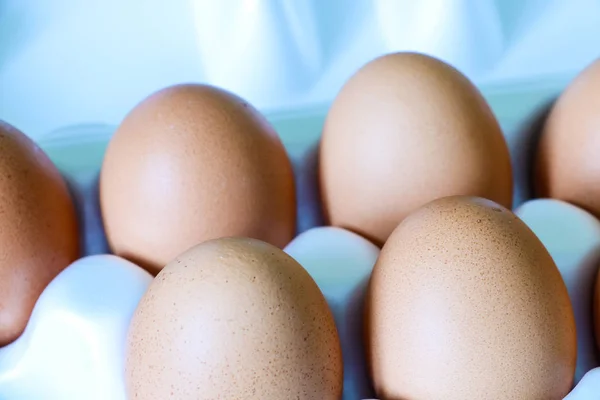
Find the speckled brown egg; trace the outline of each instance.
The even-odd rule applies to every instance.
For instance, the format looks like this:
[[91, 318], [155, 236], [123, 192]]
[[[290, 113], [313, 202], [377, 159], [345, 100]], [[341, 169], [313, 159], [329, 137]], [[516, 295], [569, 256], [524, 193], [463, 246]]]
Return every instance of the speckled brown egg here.
[[394, 231], [384, 246], [372, 273], [367, 302], [367, 344], [371, 374], [378, 397], [385, 399], [428, 399], [559, 400], [569, 393], [573, 384], [577, 350], [575, 321], [567, 290], [559, 272], [547, 250], [530, 229], [510, 211], [494, 202], [476, 197], [453, 196], [436, 200], [411, 213]]
[[343, 372], [340, 343], [333, 317], [324, 297], [311, 277], [296, 261], [279, 249], [260, 240], [241, 238], [224, 238], [207, 241], [187, 251], [168, 264], [157, 276], [142, 299], [133, 317], [128, 336], [126, 367], [127, 390], [130, 399], [158, 400], [169, 399], [296, 399], [337, 400], [341, 399]]
[[26, 327], [35, 303], [43, 290], [53, 278], [79, 256], [79, 239], [75, 208], [65, 182], [56, 167], [41, 149], [31, 140], [17, 129], [0, 120], [0, 212], [1, 216], [0, 229], [0, 346], [6, 345], [19, 337]]
[[600, 59], [581, 72], [560, 96], [552, 108], [544, 125], [539, 141], [535, 163], [534, 185], [536, 197], [549, 197], [569, 202], [587, 210], [600, 218]]
[[381, 245], [406, 215], [431, 200], [448, 195], [473, 195], [491, 199], [509, 208], [512, 202], [512, 174], [508, 148], [499, 125], [488, 104], [473, 84], [457, 70], [440, 60], [418, 53], [395, 53], [382, 56], [368, 63], [349, 79], [335, 99], [328, 113], [324, 127], [320, 151], [320, 182], [324, 211], [331, 224], [355, 231]]
[[291, 163], [277, 134], [261, 114], [241, 98], [218, 88], [196, 84], [184, 84], [166, 88], [151, 95], [135, 107], [124, 119], [109, 144], [102, 167], [100, 182], [100, 201], [108, 241], [113, 253], [134, 261], [155, 273], [178, 254], [203, 241], [226, 236], [246, 236], [260, 239], [282, 248], [294, 237], [296, 223], [295, 187]]

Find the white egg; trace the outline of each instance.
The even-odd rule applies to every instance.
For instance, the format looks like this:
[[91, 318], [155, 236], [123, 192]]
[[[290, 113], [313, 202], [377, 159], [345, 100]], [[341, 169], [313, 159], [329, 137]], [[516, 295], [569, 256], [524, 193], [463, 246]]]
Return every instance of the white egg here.
[[515, 213], [528, 225], [543, 243], [553, 258], [566, 284], [574, 311], [577, 329], [578, 351], [575, 379], [576, 384], [590, 369], [599, 366], [594, 339], [593, 328], [592, 306], [595, 278], [600, 262], [600, 222], [589, 213], [573, 205], [558, 200], [548, 199], [537, 199], [526, 202], [516, 209]]
[[326, 298], [334, 316], [341, 342], [344, 364], [344, 400], [352, 400], [371, 397], [374, 393], [368, 375], [363, 344], [363, 307], [365, 293], [372, 269], [379, 254], [379, 248], [365, 239], [351, 232], [335, 227], [317, 227], [306, 231], [295, 238], [284, 250], [304, 267], [314, 279]]
[[586, 373], [570, 394], [565, 397], [564, 400], [595, 400], [600, 398], [600, 368], [595, 368]]
[[124, 380], [124, 354], [127, 330], [133, 313], [140, 299], [152, 280], [151, 275], [136, 265], [113, 255], [95, 255], [83, 258], [73, 263], [59, 274], [46, 288], [36, 303], [31, 318], [23, 335], [14, 342], [0, 350], [0, 398], [15, 400], [43, 400], [50, 399], [73, 400], [115, 400], [126, 399]]

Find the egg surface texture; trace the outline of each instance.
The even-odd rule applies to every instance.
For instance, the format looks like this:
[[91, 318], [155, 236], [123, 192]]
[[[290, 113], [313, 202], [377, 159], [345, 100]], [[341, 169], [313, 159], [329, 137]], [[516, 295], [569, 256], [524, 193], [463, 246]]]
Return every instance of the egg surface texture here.
[[36, 301], [49, 282], [73, 261], [78, 257], [80, 246], [75, 208], [65, 183], [57, 168], [40, 148], [19, 130], [0, 120], [0, 211], [2, 218], [0, 225], [0, 347], [15, 340], [24, 331]]
[[334, 320], [323, 295], [310, 275], [292, 258], [274, 246], [258, 240], [241, 238], [226, 238], [207, 241], [185, 252], [170, 263], [159, 273], [142, 299], [134, 315], [128, 336], [128, 346], [126, 362], [126, 379], [129, 398], [144, 399], [289, 399], [340, 400], [342, 393], [343, 370], [340, 344]]
[[600, 81], [600, 59], [581, 72], [560, 96], [554, 105], [545, 123], [538, 146], [535, 167], [535, 175], [534, 186], [537, 197], [549, 197], [569, 202], [585, 209], [600, 218], [600, 153]]
[[416, 53], [396, 53], [380, 57], [365, 65], [343, 87], [334, 101], [325, 121], [320, 152], [320, 181], [324, 212], [330, 223], [359, 233], [380, 245], [384, 242], [401, 220], [413, 210], [434, 199], [450, 195], [474, 195], [488, 198], [510, 208], [512, 201], [512, 174], [508, 148], [497, 121], [486, 101], [471, 82], [456, 69], [434, 58]]
[[562, 399], [572, 388], [576, 359], [576, 331], [574, 318], [566, 287], [557, 268], [545, 247], [528, 227], [510, 211], [489, 200], [474, 197], [452, 196], [431, 202], [413, 213], [402, 222], [387, 241], [373, 270], [367, 300], [367, 344], [372, 377], [379, 399], [505, 399], [535, 400]]
[[100, 200], [107, 238], [113, 253], [131, 260], [155, 273], [180, 253], [205, 240], [228, 236], [250, 236], [283, 248], [294, 236], [296, 224], [296, 208], [294, 178], [291, 163], [277, 134], [264, 118], [251, 106], [239, 97], [220, 89], [204, 85], [186, 84], [169, 87], [150, 95], [129, 113], [117, 130], [108, 147], [102, 167], [100, 182]]

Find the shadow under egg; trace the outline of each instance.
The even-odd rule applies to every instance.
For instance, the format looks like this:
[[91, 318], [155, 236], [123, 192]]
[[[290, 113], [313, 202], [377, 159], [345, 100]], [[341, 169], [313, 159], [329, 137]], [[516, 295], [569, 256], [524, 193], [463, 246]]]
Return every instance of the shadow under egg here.
[[516, 139], [513, 141], [510, 149], [512, 162], [514, 183], [513, 204], [513, 210], [526, 201], [535, 198], [534, 183], [535, 164], [538, 145], [547, 119], [557, 98], [554, 98], [543, 105], [527, 120], [516, 130]]
[[76, 210], [80, 235], [81, 257], [98, 254], [109, 254], [110, 250], [105, 233], [100, 209], [99, 198], [99, 172], [83, 176], [75, 177], [69, 174], [63, 172], [62, 175], [66, 183]]
[[293, 163], [296, 183], [297, 211], [297, 222], [296, 235], [314, 227], [323, 226], [325, 221], [321, 203], [321, 199], [319, 181], [319, 142], [317, 141]]
[[355, 339], [355, 343], [342, 342], [343, 355], [346, 360], [344, 367], [344, 375], [351, 379], [350, 388], [346, 378], [345, 383], [344, 400], [347, 398], [371, 398], [376, 394], [371, 380], [370, 373], [369, 358], [367, 354], [367, 348], [365, 326], [367, 319], [366, 299], [370, 280], [370, 274], [358, 285], [349, 297], [348, 304], [344, 318], [347, 322], [344, 328], [348, 330], [339, 340]]

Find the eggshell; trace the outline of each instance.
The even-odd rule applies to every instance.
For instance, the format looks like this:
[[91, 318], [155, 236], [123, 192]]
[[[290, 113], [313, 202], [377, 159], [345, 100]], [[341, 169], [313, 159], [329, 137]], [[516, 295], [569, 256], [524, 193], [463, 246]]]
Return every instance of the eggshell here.
[[2, 216], [0, 229], [0, 347], [15, 340], [24, 330], [35, 303], [47, 284], [79, 255], [79, 239], [75, 208], [69, 194], [68, 189], [58, 170], [42, 150], [22, 132], [6, 123], [0, 121], [0, 212]]
[[510, 211], [491, 201], [480, 198], [454, 196], [436, 200], [415, 211], [400, 224], [387, 241], [373, 270], [367, 301], [367, 338], [370, 366], [375, 388], [379, 398], [398, 399], [562, 399], [572, 388], [576, 359], [576, 326], [566, 287], [549, 253], [531, 230]]
[[174, 398], [179, 400], [194, 399], [341, 399], [343, 372], [340, 344], [333, 317], [321, 292], [306, 270], [288, 255], [275, 247], [259, 240], [242, 238], [224, 238], [204, 242], [180, 255], [159, 273], [142, 299], [134, 315], [129, 333], [126, 367], [128, 397], [148, 400]]
[[244, 100], [223, 90], [206, 85], [186, 84], [168, 87], [153, 94], [136, 106], [124, 119], [109, 144], [102, 167], [100, 182], [100, 200], [107, 238], [113, 252], [156, 272], [180, 253], [205, 240], [227, 236], [248, 236], [263, 240], [282, 248], [294, 237], [296, 223], [296, 208], [294, 178], [291, 163], [277, 134], [264, 118]]
[[151, 275], [139, 267], [114, 255], [94, 255], [77, 260], [60, 273], [45, 289], [36, 304], [28, 326], [22, 336], [8, 346], [0, 349], [0, 398], [15, 400], [45, 400], [50, 399], [73, 400], [125, 400], [124, 365], [124, 355], [127, 331], [133, 311], [152, 279]]
[[577, 329], [577, 347], [578, 351], [575, 378], [575, 384], [591, 369], [599, 366], [593, 332], [593, 309], [594, 283], [600, 262], [600, 222], [589, 213], [575, 206], [558, 200], [546, 199], [537, 199], [525, 203], [515, 210], [516, 215], [520, 217], [538, 237], [549, 252], [557, 266], [567, 287], [573, 308]]
[[325, 216], [330, 223], [359, 233], [381, 246], [401, 220], [412, 211], [430, 201], [447, 195], [472, 195], [488, 198], [510, 208], [512, 200], [512, 175], [509, 151], [499, 125], [488, 104], [473, 84], [457, 70], [437, 59], [417, 53], [395, 53], [382, 56], [368, 63], [349, 79], [336, 97], [326, 117], [320, 151], [320, 177]]
[[342, 347], [344, 366], [344, 385], [343, 400], [355, 400], [374, 395], [367, 371], [363, 342], [363, 307], [365, 293], [373, 266], [379, 254], [379, 248], [365, 239], [351, 232], [335, 227], [320, 227], [308, 230], [296, 237], [284, 250], [304, 267], [314, 279], [325, 296], [334, 316]]
[[600, 393], [600, 368], [596, 368], [587, 372], [578, 384], [567, 397], [564, 398], [564, 400], [594, 400], [598, 398]]
[[589, 66], [577, 76], [556, 101], [545, 124], [538, 146], [535, 169], [535, 192], [537, 197], [549, 197], [569, 202], [585, 209], [600, 218], [600, 159], [597, 152], [600, 147], [600, 69], [600, 59]]

